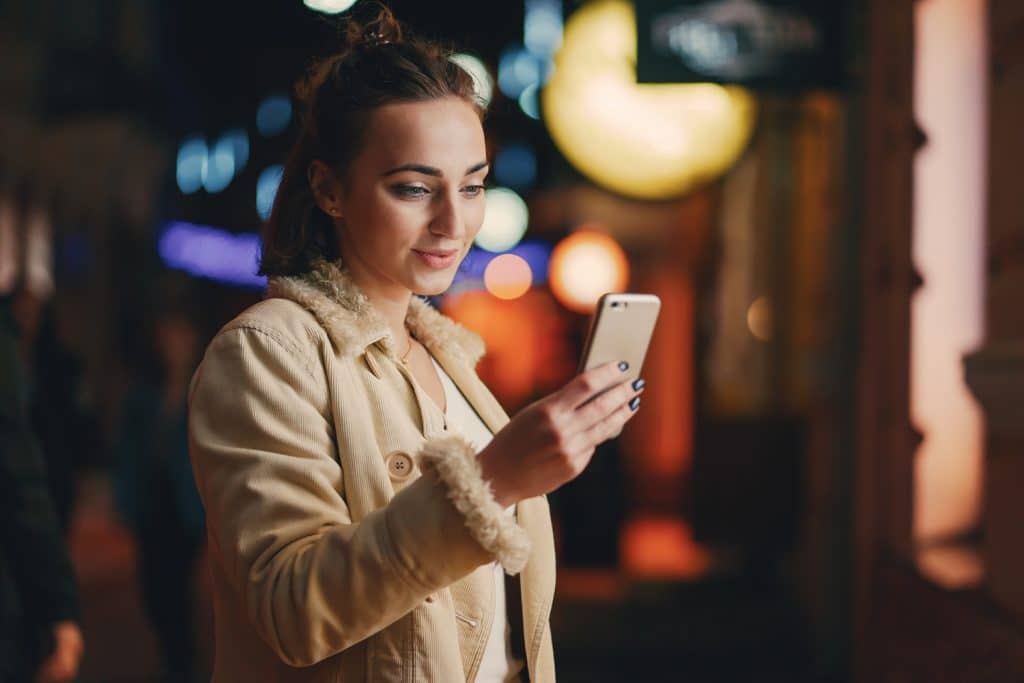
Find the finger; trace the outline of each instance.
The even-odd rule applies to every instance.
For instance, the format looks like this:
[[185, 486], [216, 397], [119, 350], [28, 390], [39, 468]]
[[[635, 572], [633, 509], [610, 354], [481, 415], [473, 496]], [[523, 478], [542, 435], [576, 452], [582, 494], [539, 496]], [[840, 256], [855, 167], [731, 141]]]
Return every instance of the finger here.
[[608, 423], [609, 431], [605, 436], [606, 440], [620, 435], [624, 428], [625, 424], [635, 417], [641, 405], [641, 400], [640, 396], [634, 396], [626, 405], [621, 407], [611, 418]]
[[[637, 407], [635, 409], [630, 407], [629, 414], [624, 421], [619, 422], [616, 428], [610, 431], [609, 435], [606, 435], [605, 440], [614, 439], [621, 435], [625, 425], [627, 423], [635, 416], [639, 408], [639, 403], [637, 403]], [[639, 398], [635, 400], [639, 401]]]
[[639, 408], [639, 398], [637, 398], [637, 410], [633, 409], [629, 403], [623, 404], [605, 419], [596, 423], [583, 433], [583, 437], [586, 443], [595, 448], [611, 438], [618, 435], [625, 423], [634, 416]]
[[589, 429], [596, 423], [604, 420], [622, 406], [644, 391], [642, 379], [632, 382], [623, 381], [577, 410], [577, 421], [581, 430]]
[[616, 383], [628, 367], [624, 362], [609, 361], [609, 362], [582, 373], [569, 382], [565, 387], [556, 394], [559, 405], [564, 410], [574, 410], [593, 396]]

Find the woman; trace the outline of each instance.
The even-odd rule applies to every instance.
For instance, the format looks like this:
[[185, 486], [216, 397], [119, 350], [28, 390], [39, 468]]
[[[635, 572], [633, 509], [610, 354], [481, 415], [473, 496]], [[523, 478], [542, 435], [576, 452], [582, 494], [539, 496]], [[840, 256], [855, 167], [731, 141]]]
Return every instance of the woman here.
[[[510, 419], [472, 369], [484, 351], [481, 339], [413, 295], [438, 295], [448, 288], [483, 221], [486, 162], [481, 110], [470, 77], [436, 45], [405, 39], [391, 14], [383, 8], [373, 22], [348, 25], [348, 48], [314, 68], [300, 94], [309, 111], [286, 167], [265, 233], [261, 271], [270, 276], [267, 298], [226, 325], [210, 345], [189, 393], [192, 465], [206, 510], [212, 562], [217, 644], [213, 681], [553, 681], [555, 677], [549, 617], [556, 576], [547, 493], [581, 473], [599, 443], [618, 434], [639, 404], [639, 389], [625, 383], [615, 362], [592, 370]], [[588, 398], [607, 388], [602, 397], [580, 408]]]

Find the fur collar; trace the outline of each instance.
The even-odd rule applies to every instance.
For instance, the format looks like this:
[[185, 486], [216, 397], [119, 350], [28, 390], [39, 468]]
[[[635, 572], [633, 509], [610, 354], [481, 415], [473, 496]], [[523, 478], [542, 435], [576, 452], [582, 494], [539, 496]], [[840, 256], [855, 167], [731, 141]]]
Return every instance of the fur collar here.
[[[387, 355], [397, 362], [398, 358], [390, 330], [361, 289], [357, 286], [341, 263], [320, 260], [305, 274], [292, 277], [273, 277], [269, 279], [266, 298], [278, 297], [292, 300], [309, 310], [326, 330], [337, 350], [344, 357], [361, 355], [368, 346], [378, 342]], [[473, 368], [486, 351], [482, 338], [433, 308], [426, 300], [414, 295], [411, 299], [405, 323], [414, 337], [433, 354], [446, 353], [454, 356]]]

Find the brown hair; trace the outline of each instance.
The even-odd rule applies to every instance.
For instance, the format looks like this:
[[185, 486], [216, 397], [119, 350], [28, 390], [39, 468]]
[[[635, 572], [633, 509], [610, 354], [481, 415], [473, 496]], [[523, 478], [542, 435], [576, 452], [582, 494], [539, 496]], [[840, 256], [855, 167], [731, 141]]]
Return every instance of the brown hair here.
[[341, 27], [342, 50], [314, 64], [294, 88], [302, 112], [299, 136], [288, 156], [268, 222], [264, 225], [260, 275], [295, 275], [307, 272], [316, 259], [336, 260], [340, 256], [331, 219], [316, 204], [307, 173], [311, 161], [320, 159], [344, 179], [350, 164], [365, 143], [365, 134], [373, 110], [385, 104], [424, 101], [455, 96], [471, 104], [483, 119], [484, 106], [477, 96], [471, 75], [450, 59], [452, 50], [432, 42], [409, 37], [388, 8], [375, 2], [375, 16], [364, 22], [350, 16]]

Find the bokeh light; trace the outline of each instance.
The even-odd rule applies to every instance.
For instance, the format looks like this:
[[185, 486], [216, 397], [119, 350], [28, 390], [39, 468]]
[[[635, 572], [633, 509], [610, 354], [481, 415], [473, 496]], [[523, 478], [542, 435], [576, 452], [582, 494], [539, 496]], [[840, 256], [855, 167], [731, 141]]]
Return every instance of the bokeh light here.
[[256, 193], [256, 205], [257, 211], [262, 220], [266, 220], [269, 218], [278, 187], [283, 173], [283, 167], [280, 165], [272, 165], [263, 170], [260, 174], [257, 180]]
[[484, 221], [474, 243], [482, 248], [494, 252], [503, 252], [515, 246], [522, 238], [528, 226], [529, 215], [526, 203], [516, 192], [507, 188], [497, 187], [486, 190], [486, 211]]
[[531, 84], [523, 90], [518, 99], [518, 103], [522, 111], [529, 117], [535, 120], [539, 120], [541, 115], [538, 93], [539, 89], [538, 84]]
[[752, 335], [759, 340], [766, 342], [771, 340], [773, 330], [770, 299], [766, 296], [762, 295], [753, 301], [749, 307], [747, 313], [747, 322], [748, 328]]
[[326, 14], [336, 14], [345, 11], [355, 4], [355, 0], [304, 0], [305, 6], [312, 10]]
[[734, 163], [747, 144], [754, 126], [756, 101], [745, 88], [707, 83], [679, 84], [636, 84], [636, 23], [632, 4], [621, 0], [597, 0], [580, 7], [567, 22], [562, 46], [555, 58], [557, 67], [541, 95], [541, 108], [546, 126], [559, 149], [578, 170], [600, 185], [625, 195], [643, 199], [666, 199], [676, 197], [721, 175]]
[[221, 191], [227, 187], [248, 161], [249, 147], [248, 137], [243, 130], [232, 130], [224, 134], [217, 140], [209, 154], [206, 170], [203, 180], [203, 187], [212, 194]]
[[230, 284], [251, 287], [262, 287], [266, 285], [266, 278], [257, 274], [261, 238], [255, 233], [233, 233], [210, 226], [192, 224], [185, 222], [172, 222], [165, 226], [159, 239], [157, 247], [161, 259], [168, 267], [183, 271], [197, 277], [203, 277]]
[[279, 134], [287, 128], [291, 120], [292, 112], [292, 104], [290, 99], [285, 95], [276, 94], [265, 98], [258, 107], [256, 120], [257, 128], [261, 135], [268, 137]]
[[215, 146], [209, 156], [205, 175], [203, 179], [203, 187], [210, 193], [216, 193], [226, 188], [234, 176], [235, 167], [233, 150], [229, 147], [221, 146]]
[[550, 57], [562, 43], [563, 27], [562, 4], [561, 0], [526, 0], [524, 20], [524, 44], [531, 53], [541, 57]]
[[201, 136], [193, 136], [183, 141], [178, 150], [176, 169], [176, 178], [179, 189], [186, 194], [194, 193], [202, 187], [206, 176], [208, 160], [208, 146]]
[[511, 143], [501, 148], [495, 156], [493, 170], [494, 178], [497, 183], [521, 190], [533, 187], [537, 178], [537, 157], [533, 149], [525, 144]]
[[695, 541], [689, 527], [680, 518], [647, 514], [629, 519], [623, 526], [620, 541], [624, 567], [630, 575], [664, 579], [687, 579], [692, 580], [707, 574], [712, 565], [712, 555], [710, 551]]
[[236, 178], [248, 163], [250, 151], [250, 143], [248, 135], [243, 129], [232, 129], [224, 133], [218, 140], [214, 148], [216, 153], [217, 148], [222, 147], [230, 149], [234, 159], [234, 174]]
[[484, 282], [487, 290], [497, 298], [508, 300], [518, 298], [528, 291], [532, 283], [532, 272], [530, 266], [524, 258], [512, 253], [507, 253], [494, 257], [487, 266], [484, 275]]
[[543, 74], [542, 70], [543, 64], [539, 58], [521, 46], [513, 46], [505, 50], [499, 59], [498, 78], [499, 89], [509, 98], [517, 99], [527, 87], [541, 83]]
[[489, 105], [493, 95], [493, 79], [485, 64], [478, 58], [472, 55], [464, 53], [456, 53], [451, 56], [451, 60], [468, 72], [473, 79], [476, 93], [485, 108]]
[[549, 273], [549, 282], [553, 294], [567, 308], [582, 313], [592, 312], [600, 296], [607, 292], [622, 292], [628, 283], [629, 273], [628, 259], [619, 244], [607, 234], [591, 229], [581, 229], [561, 241], [552, 252]]
[[[457, 297], [466, 292], [486, 289], [484, 282], [484, 274], [491, 261], [500, 255], [474, 246], [469, 251], [457, 271], [451, 287], [444, 294], [445, 298]], [[547, 279], [552, 246], [549, 242], [535, 239], [521, 242], [505, 253], [514, 254], [524, 259], [529, 266], [532, 274], [532, 286], [544, 284]]]
[[488, 387], [503, 405], [513, 410], [525, 405], [539, 394], [547, 394], [564, 385], [566, 373], [576, 365], [578, 351], [572, 341], [572, 321], [547, 290], [533, 286], [519, 298], [508, 300], [499, 299], [484, 289], [469, 291], [455, 297], [446, 297], [440, 303], [440, 310], [464, 326], [480, 334], [486, 344], [488, 361], [483, 369]]

